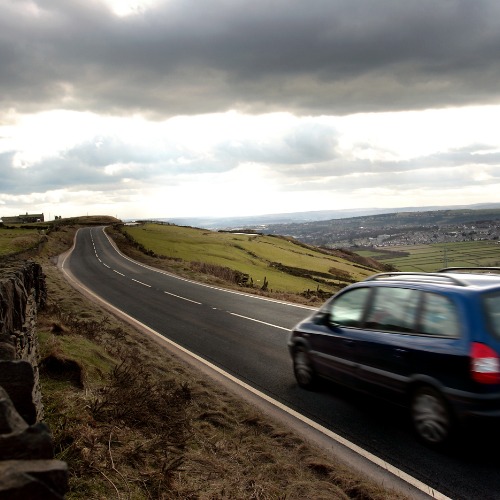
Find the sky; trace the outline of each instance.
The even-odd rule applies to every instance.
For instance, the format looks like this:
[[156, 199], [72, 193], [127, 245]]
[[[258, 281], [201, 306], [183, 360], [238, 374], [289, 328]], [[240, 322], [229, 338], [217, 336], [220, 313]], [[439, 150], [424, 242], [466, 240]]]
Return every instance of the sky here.
[[439, 206], [499, 202], [500, 183], [500, 2], [494, 0], [67, 0], [0, 0], [0, 217], [43, 212], [46, 220], [83, 215], [111, 215], [122, 219], [145, 218], [241, 216], [321, 210]]

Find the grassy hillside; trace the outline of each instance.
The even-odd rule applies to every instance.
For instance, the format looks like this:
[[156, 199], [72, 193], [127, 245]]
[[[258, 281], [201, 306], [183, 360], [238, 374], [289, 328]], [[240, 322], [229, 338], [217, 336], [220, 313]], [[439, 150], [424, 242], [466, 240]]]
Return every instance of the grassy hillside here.
[[0, 227], [0, 257], [5, 256], [12, 255], [37, 245], [40, 239], [39, 231], [35, 229], [12, 228]]
[[452, 267], [461, 266], [468, 267], [473, 266], [500, 267], [500, 244], [495, 241], [473, 241], [471, 242], [462, 242], [426, 245], [400, 246], [389, 247], [381, 249], [357, 250], [360, 255], [373, 258], [393, 266], [402, 271], [419, 271], [432, 272], [444, 267]]
[[25, 251], [40, 247], [41, 250], [47, 241], [47, 235], [54, 231], [74, 226], [101, 225], [107, 225], [122, 222], [115, 218], [110, 216], [99, 216], [86, 216], [60, 219], [52, 221], [42, 222], [11, 224], [6, 224], [0, 223], [0, 258], [17, 255]]
[[230, 269], [247, 276], [246, 287], [263, 288], [275, 292], [301, 293], [310, 290], [321, 289], [329, 294], [351, 282], [360, 280], [377, 272], [377, 263], [368, 259], [364, 260], [339, 251], [327, 251], [299, 243], [290, 238], [252, 234], [225, 233], [180, 226], [147, 223], [139, 226], [125, 226], [122, 230], [129, 238], [146, 251], [154, 255], [184, 262], [199, 263]]

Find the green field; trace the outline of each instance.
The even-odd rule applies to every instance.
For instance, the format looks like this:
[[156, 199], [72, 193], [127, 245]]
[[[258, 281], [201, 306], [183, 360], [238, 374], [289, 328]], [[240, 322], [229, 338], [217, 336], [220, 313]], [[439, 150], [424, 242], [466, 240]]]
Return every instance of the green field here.
[[433, 272], [445, 267], [500, 267], [500, 243], [496, 241], [472, 241], [470, 242], [463, 242], [439, 244], [389, 247], [378, 249], [355, 250], [360, 255], [373, 258], [381, 262], [392, 265], [401, 271], [416, 271]]
[[60, 227], [77, 225], [81, 226], [96, 225], [107, 225], [122, 222], [114, 217], [97, 215], [95, 216], [86, 216], [60, 219], [56, 221], [2, 225], [4, 224], [0, 223], [0, 257], [4, 257], [18, 254], [24, 251], [33, 249], [51, 233], [55, 228], [56, 232]]
[[0, 227], [0, 256], [8, 256], [31, 248], [37, 244], [39, 240], [39, 231], [35, 229], [23, 229], [17, 228], [13, 229]]
[[[301, 292], [307, 290], [314, 290], [319, 286], [326, 291], [333, 291], [349, 282], [359, 280], [375, 273], [373, 269], [360, 266], [348, 261], [296, 243], [283, 238], [270, 236], [229, 233], [224, 233], [192, 228], [148, 223], [140, 226], [127, 226], [122, 230], [127, 233], [139, 244], [158, 255], [190, 262], [201, 262], [226, 267], [247, 274], [255, 286], [261, 286], [267, 279], [269, 289], [274, 291]], [[270, 264], [279, 262], [281, 270]]]

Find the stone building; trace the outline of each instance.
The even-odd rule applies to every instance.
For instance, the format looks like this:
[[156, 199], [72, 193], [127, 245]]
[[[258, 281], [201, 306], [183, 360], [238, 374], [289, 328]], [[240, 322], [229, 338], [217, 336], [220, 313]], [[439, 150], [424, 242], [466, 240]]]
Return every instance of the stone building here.
[[25, 215], [22, 214], [17, 216], [5, 217], [0, 218], [4, 224], [15, 223], [27, 223], [40, 222], [44, 222], [44, 213], [38, 214], [30, 214], [29, 215], [27, 211]]

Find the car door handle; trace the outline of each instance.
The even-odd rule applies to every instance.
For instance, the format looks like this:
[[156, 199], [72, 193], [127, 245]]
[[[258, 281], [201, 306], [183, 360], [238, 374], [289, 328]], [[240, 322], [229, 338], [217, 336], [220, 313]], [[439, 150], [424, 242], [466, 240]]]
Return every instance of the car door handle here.
[[355, 340], [345, 339], [343, 340], [344, 344], [348, 347], [353, 347], [355, 342], [353, 341]]
[[402, 358], [406, 356], [408, 352], [407, 349], [399, 348], [395, 348], [394, 350], [396, 358]]

